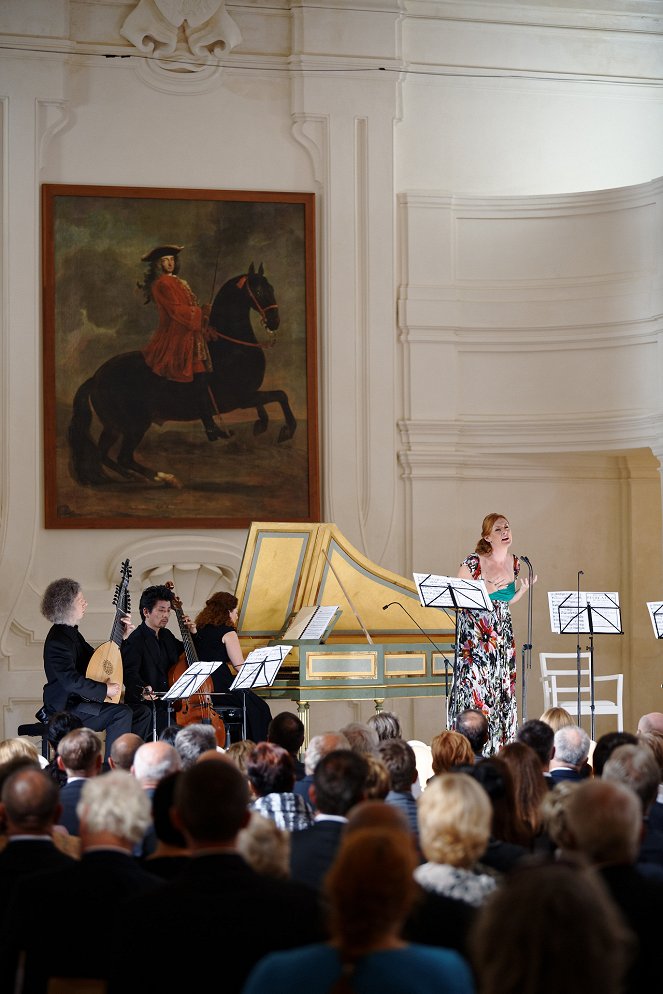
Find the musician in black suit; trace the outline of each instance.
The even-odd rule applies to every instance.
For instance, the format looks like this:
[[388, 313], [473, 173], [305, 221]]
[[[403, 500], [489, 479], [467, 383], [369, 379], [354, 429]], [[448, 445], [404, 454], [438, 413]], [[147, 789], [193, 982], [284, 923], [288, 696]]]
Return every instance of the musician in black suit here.
[[[95, 650], [85, 640], [77, 628], [88, 606], [78, 581], [66, 577], [49, 583], [42, 598], [41, 612], [52, 624], [45, 641], [43, 654], [46, 683], [43, 689], [44, 706], [39, 718], [46, 720], [58, 711], [71, 712], [80, 718], [85, 726], [97, 731], [106, 730], [106, 758], [116, 738], [132, 730], [132, 710], [124, 705], [112, 703], [111, 698], [119, 693], [121, 687], [116, 683], [104, 683], [86, 678], [86, 669]], [[123, 620], [126, 636], [133, 628], [127, 615]], [[143, 725], [134, 729], [141, 737], [145, 737], [148, 726]]]
[[[126, 692], [125, 699], [134, 710], [134, 725], [146, 719], [152, 723], [152, 710], [145, 700], [156, 700], [153, 695], [165, 692], [169, 689], [168, 672], [177, 662], [184, 649], [183, 643], [167, 628], [174, 596], [171, 590], [165, 585], [155, 585], [145, 589], [141, 596], [139, 606], [142, 622], [123, 643], [121, 649], [125, 673], [131, 673], [130, 681], [125, 677]], [[157, 732], [161, 732], [168, 724], [167, 706], [156, 697], [157, 719]], [[192, 635], [197, 630], [194, 622], [185, 617], [184, 621]]]

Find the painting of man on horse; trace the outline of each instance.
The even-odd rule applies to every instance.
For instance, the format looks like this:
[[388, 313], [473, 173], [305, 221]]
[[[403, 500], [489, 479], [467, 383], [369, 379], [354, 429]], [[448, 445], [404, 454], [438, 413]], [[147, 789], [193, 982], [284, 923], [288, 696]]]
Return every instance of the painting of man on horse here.
[[[178, 525], [186, 523], [239, 525], [242, 520], [317, 520], [317, 433], [311, 409], [316, 379], [306, 294], [312, 292], [304, 252], [298, 266], [303, 280], [299, 288], [284, 265], [284, 256], [274, 252], [274, 284], [281, 275], [287, 309], [286, 316], [262, 260], [256, 265], [253, 259], [224, 282], [211, 301], [202, 303], [178, 273], [184, 238], [176, 243], [164, 241], [137, 257], [148, 265], [138, 286], [151, 314], [151, 329], [140, 344], [137, 333], [113, 335], [114, 341], [140, 346], [129, 350], [110, 349], [103, 362], [78, 362], [78, 385], [71, 367], [60, 367], [54, 350], [53, 386], [56, 415], [55, 461], [51, 463], [50, 491], [55, 500], [56, 527], [86, 527], [118, 521], [123, 526]], [[187, 224], [186, 263], [200, 273], [210, 239], [197, 236]], [[259, 239], [241, 236], [240, 225], [231, 225], [224, 215], [225, 242], [251, 249]], [[68, 349], [63, 315], [72, 313], [58, 306], [56, 277], [56, 344]], [[286, 331], [297, 311], [305, 320], [298, 350]], [[292, 222], [297, 216], [291, 213], [285, 239], [293, 262]], [[218, 210], [213, 218], [218, 231], [220, 204], [204, 204]], [[264, 211], [257, 214], [261, 233], [265, 226]], [[75, 391], [69, 403], [66, 398], [70, 382]], [[66, 297], [66, 279], [61, 282], [61, 294]], [[136, 239], [142, 234], [142, 225], [136, 225]], [[223, 253], [216, 251], [217, 270]]]

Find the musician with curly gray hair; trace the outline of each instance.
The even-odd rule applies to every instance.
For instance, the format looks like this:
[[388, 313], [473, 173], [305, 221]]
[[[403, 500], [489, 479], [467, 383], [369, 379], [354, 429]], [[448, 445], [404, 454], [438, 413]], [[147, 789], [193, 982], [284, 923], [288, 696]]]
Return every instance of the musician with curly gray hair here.
[[[77, 715], [85, 726], [95, 731], [106, 731], [106, 758], [118, 737], [133, 730], [144, 739], [149, 733], [149, 717], [138, 726], [132, 728], [133, 711], [123, 704], [111, 703], [111, 698], [119, 693], [121, 688], [118, 683], [105, 683], [87, 678], [86, 670], [94, 651], [77, 628], [87, 609], [87, 603], [79, 582], [67, 577], [50, 582], [44, 593], [41, 604], [41, 612], [52, 624], [45, 641], [43, 657], [46, 680], [43, 690], [43, 707], [38, 714], [39, 719], [47, 722], [51, 715], [64, 711]], [[128, 616], [124, 620], [126, 631], [132, 628]]]

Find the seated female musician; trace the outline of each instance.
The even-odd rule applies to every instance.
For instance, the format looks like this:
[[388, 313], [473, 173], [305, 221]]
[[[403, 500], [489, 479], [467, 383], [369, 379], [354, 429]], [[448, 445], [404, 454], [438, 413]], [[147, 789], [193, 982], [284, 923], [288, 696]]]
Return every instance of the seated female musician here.
[[[218, 592], [206, 601], [206, 605], [194, 621], [197, 627], [196, 645], [200, 661], [223, 661], [212, 676], [215, 693], [227, 693], [233, 679], [229, 663], [238, 671], [245, 662], [236, 630], [238, 614], [238, 599], [230, 592]], [[244, 707], [244, 694], [246, 703], [246, 737], [256, 742], [266, 741], [271, 714], [267, 702], [251, 691], [228, 693], [228, 703], [239, 708]]]

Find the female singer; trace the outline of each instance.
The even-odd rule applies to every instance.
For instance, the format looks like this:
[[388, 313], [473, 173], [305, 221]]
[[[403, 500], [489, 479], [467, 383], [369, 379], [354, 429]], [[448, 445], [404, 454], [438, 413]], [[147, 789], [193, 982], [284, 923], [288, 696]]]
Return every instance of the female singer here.
[[515, 738], [517, 719], [515, 690], [516, 682], [516, 651], [509, 604], [519, 601], [529, 587], [529, 579], [519, 578], [520, 564], [518, 558], [509, 552], [512, 540], [509, 522], [503, 515], [492, 513], [485, 517], [475, 552], [463, 561], [458, 576], [465, 579], [484, 580], [494, 612], [459, 610], [458, 615], [458, 665], [449, 715], [449, 726], [453, 726], [456, 716], [465, 709], [481, 710], [488, 720], [489, 736], [483, 752], [492, 756], [503, 746]]
[[[205, 606], [196, 619], [197, 633], [195, 641], [200, 660], [216, 661], [221, 660], [222, 664], [212, 675], [215, 693], [227, 693], [233, 679], [228, 662], [238, 671], [245, 662], [236, 630], [238, 615], [238, 599], [230, 592], [218, 592], [207, 600]], [[271, 713], [267, 702], [251, 691], [229, 694], [233, 706], [243, 707], [245, 693], [246, 709], [247, 738], [257, 743], [266, 740], [268, 726], [271, 720]]]

